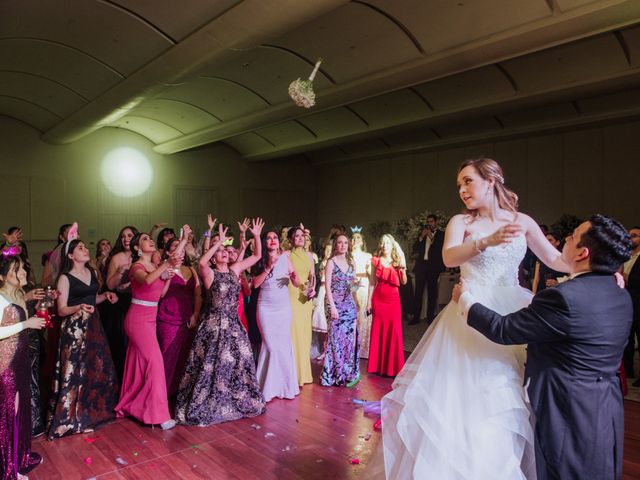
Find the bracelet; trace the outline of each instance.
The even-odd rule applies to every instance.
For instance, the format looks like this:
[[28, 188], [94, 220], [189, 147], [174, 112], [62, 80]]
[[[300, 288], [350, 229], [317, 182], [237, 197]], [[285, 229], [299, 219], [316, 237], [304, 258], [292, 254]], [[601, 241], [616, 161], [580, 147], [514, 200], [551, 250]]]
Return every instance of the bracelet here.
[[211, 235], [211, 231], [208, 230], [204, 232], [203, 236], [206, 238], [210, 237]]
[[484, 250], [480, 249], [479, 244], [480, 240], [479, 239], [475, 239], [473, 244], [477, 255], [483, 252], [483, 251]]

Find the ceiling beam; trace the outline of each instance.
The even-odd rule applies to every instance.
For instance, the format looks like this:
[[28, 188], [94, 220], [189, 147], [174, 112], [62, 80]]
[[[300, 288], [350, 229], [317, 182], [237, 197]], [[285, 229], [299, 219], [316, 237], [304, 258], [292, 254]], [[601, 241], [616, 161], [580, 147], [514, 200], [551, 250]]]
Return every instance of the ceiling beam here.
[[213, 61], [223, 61], [237, 51], [254, 48], [265, 42], [340, 6], [349, 0], [315, 0], [311, 1], [289, 0], [241, 0], [231, 8], [111, 88], [43, 134], [43, 140], [56, 144], [72, 142], [124, 116], [143, 101], [149, 99], [166, 88], [167, 84], [173, 83], [194, 72]]
[[[396, 90], [482, 66], [495, 63], [583, 38], [640, 22], [640, 0], [612, 0], [591, 3], [583, 7], [574, 9], [477, 41], [367, 76], [354, 81], [328, 88], [318, 93], [318, 104], [312, 113], [330, 109]], [[288, 101], [237, 119], [215, 125], [157, 145], [154, 150], [163, 154], [169, 154], [221, 140], [268, 126], [303, 117], [310, 113]]]

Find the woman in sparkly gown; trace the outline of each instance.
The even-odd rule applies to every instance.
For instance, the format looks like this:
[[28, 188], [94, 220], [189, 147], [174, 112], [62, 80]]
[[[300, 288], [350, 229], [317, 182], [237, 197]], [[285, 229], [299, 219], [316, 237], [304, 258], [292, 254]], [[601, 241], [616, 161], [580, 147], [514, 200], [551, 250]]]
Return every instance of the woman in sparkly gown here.
[[15, 480], [20, 478], [42, 462], [41, 456], [31, 450], [31, 438], [30, 369], [28, 329], [41, 329], [45, 324], [44, 320], [36, 317], [26, 319], [26, 309], [21, 288], [26, 284], [27, 275], [19, 256], [0, 253], [0, 476], [1, 480]]
[[[183, 424], [204, 426], [262, 414], [265, 410], [265, 402], [257, 380], [251, 346], [246, 332], [238, 319], [238, 300], [240, 289], [239, 275], [261, 258], [261, 246], [260, 235], [263, 225], [262, 219], [254, 219], [251, 230], [255, 239], [255, 250], [251, 256], [229, 265], [229, 254], [222, 246], [226, 238], [226, 229], [219, 225], [219, 239], [201, 258], [199, 263], [204, 285], [208, 292], [197, 331], [178, 392], [176, 403], [176, 420]], [[211, 268], [210, 261], [213, 256], [215, 268]]]
[[323, 372], [321, 378], [321, 384], [326, 386], [352, 384], [359, 379], [359, 344], [357, 322], [357, 308], [352, 289], [355, 285], [355, 272], [353, 259], [350, 251], [349, 240], [346, 235], [337, 235], [332, 242], [332, 255], [327, 264], [325, 273], [326, 293], [325, 305], [328, 322], [328, 332]]

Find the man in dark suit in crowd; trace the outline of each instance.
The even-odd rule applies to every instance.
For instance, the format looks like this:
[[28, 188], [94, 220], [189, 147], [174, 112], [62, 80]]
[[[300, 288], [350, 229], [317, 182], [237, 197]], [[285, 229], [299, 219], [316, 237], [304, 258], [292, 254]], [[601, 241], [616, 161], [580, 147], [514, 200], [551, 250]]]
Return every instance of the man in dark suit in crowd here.
[[[634, 377], [638, 372], [634, 372], [634, 360], [636, 348], [636, 339], [640, 339], [640, 262], [637, 261], [640, 255], [640, 227], [632, 227], [629, 231], [632, 243], [632, 251], [631, 258], [623, 265], [623, 274], [625, 281], [625, 285], [631, 296], [633, 304], [634, 312], [633, 322], [629, 337], [628, 343], [624, 353], [624, 365], [627, 377]], [[632, 385], [636, 387], [640, 386], [640, 375], [638, 375], [638, 379]]]
[[538, 480], [596, 479], [600, 480], [621, 479], [622, 470], [624, 413], [620, 382], [617, 373], [628, 337], [632, 319], [632, 303], [628, 292], [619, 286], [613, 275], [630, 256], [631, 244], [628, 232], [616, 221], [596, 214], [575, 229], [567, 238], [561, 256], [569, 268], [570, 280], [542, 291], [534, 297], [530, 306], [514, 313], [503, 316], [475, 302], [471, 293], [465, 290], [464, 283], [454, 289], [454, 297], [462, 310], [468, 312], [467, 323], [497, 344], [528, 344], [525, 380], [536, 419], [535, 430], [535, 447]]
[[427, 222], [425, 226], [413, 246], [413, 252], [417, 256], [414, 268], [415, 280], [414, 315], [413, 319], [408, 323], [413, 324], [417, 324], [420, 320], [424, 290], [426, 284], [428, 301], [427, 310], [427, 323], [431, 323], [435, 316], [437, 304], [438, 276], [445, 270], [442, 254], [444, 239], [444, 233], [437, 228], [438, 219], [436, 215], [430, 214], [427, 218]]

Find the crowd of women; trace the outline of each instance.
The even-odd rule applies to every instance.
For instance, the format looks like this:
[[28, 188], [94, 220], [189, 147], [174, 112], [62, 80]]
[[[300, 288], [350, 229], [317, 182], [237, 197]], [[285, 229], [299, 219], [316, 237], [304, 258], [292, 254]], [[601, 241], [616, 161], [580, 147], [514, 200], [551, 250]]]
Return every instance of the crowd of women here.
[[374, 255], [368, 253], [361, 228], [336, 225], [319, 243], [323, 259], [312, 252], [310, 231], [302, 224], [285, 229], [265, 229], [261, 218], [239, 222], [237, 237], [209, 215], [208, 228], [198, 241], [188, 224], [177, 232], [159, 223], [147, 234], [130, 225], [122, 228], [112, 248], [107, 238], [98, 241], [94, 259], [78, 233], [77, 224], [60, 226], [57, 247], [43, 256], [43, 279], [37, 285], [20, 228], [9, 229], [0, 257], [0, 465], [3, 479], [22, 478], [43, 459], [31, 449], [31, 436], [46, 434], [49, 440], [75, 433], [85, 433], [117, 417], [127, 417], [168, 430], [178, 424], [203, 426], [262, 414], [272, 398], [291, 399], [300, 393], [300, 387], [313, 382], [311, 360], [323, 363], [319, 383], [324, 386], [353, 386], [360, 380], [360, 358], [368, 358], [368, 372], [395, 377], [404, 364], [399, 286], [407, 281], [405, 255], [391, 235], [383, 235]]

